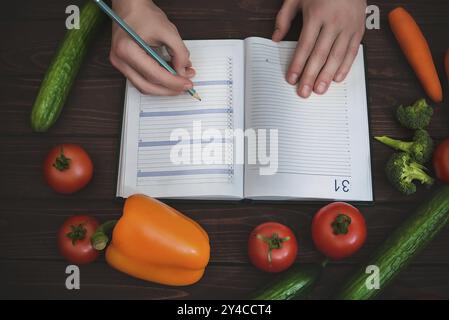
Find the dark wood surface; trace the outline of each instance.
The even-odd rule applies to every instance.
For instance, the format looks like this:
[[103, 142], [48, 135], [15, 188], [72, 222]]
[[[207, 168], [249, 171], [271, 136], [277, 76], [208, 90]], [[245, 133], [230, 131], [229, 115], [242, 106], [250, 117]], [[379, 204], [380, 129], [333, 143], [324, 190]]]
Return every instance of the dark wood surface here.
[[[244, 298], [272, 278], [250, 266], [246, 253], [246, 240], [251, 229], [262, 221], [275, 220], [289, 225], [298, 233], [300, 249], [298, 264], [308, 264], [320, 261], [322, 257], [314, 248], [310, 236], [309, 223], [319, 205], [303, 203], [271, 203], [171, 201], [171, 205], [198, 221], [210, 234], [212, 250], [210, 264], [203, 279], [197, 285], [181, 288], [170, 288], [133, 279], [108, 267], [103, 258], [92, 264], [81, 268], [81, 291], [66, 291], [64, 284], [66, 263], [57, 252], [55, 234], [60, 224], [70, 215], [88, 213], [102, 220], [120, 217], [122, 204], [115, 196], [121, 121], [124, 95], [124, 78], [112, 68], [108, 60], [110, 41], [110, 23], [103, 26], [89, 53], [58, 123], [47, 134], [32, 134], [29, 123], [30, 110], [47, 66], [64, 33], [65, 9], [68, 4], [79, 4], [83, 1], [52, 0], [40, 1], [24, 0], [4, 2], [0, 14], [0, 215], [0, 298], [115, 298], [162, 299], [177, 298], [200, 299], [223, 298]], [[448, 46], [449, 16], [449, 2], [445, 0], [420, 1], [416, 0], [398, 1], [383, 0], [369, 3], [381, 8], [381, 30], [367, 31], [365, 38], [372, 135], [386, 134], [405, 139], [411, 134], [397, 125], [393, 117], [394, 106], [403, 103], [409, 103], [425, 95], [403, 57], [388, 27], [386, 16], [389, 9], [403, 4], [419, 22], [430, 44], [448, 98], [448, 89], [443, 70], [443, 55]], [[250, 36], [270, 37], [280, 1], [272, 0], [184, 1], [183, 0], [160, 1], [161, 6], [176, 25], [185, 39], [200, 39], [243, 38]], [[361, 207], [368, 223], [368, 239], [363, 249], [349, 260], [329, 264], [312, 298], [328, 298], [345, 278], [361, 265], [375, 248], [428, 196], [429, 191], [422, 189], [414, 196], [404, 197], [389, 187], [382, 169], [392, 151], [373, 143], [373, 170], [376, 206]], [[404, 299], [449, 298], [449, 236], [447, 227], [379, 297], [385, 299]], [[43, 183], [40, 166], [45, 155], [52, 146], [64, 141], [82, 144], [91, 155], [96, 167], [94, 180], [86, 189], [70, 197], [56, 195]], [[449, 111], [447, 103], [435, 106], [435, 115], [430, 131], [437, 140], [449, 136]], [[300, 27], [299, 19], [287, 39], [296, 40]]]

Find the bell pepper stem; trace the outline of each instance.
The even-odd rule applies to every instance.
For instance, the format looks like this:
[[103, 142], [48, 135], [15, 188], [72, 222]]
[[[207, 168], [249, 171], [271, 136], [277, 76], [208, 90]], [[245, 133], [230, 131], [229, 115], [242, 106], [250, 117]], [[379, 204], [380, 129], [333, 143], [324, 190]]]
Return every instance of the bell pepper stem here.
[[109, 236], [111, 233], [117, 222], [117, 220], [111, 220], [106, 222], [99, 226], [95, 232], [91, 237], [91, 241], [92, 245], [96, 250], [101, 251], [105, 249], [109, 241]]

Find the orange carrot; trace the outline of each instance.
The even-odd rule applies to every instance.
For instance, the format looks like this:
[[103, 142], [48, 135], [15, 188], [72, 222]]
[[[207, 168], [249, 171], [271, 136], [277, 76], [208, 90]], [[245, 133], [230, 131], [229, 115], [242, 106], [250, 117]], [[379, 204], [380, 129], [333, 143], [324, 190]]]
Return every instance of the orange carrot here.
[[445, 56], [445, 69], [448, 80], [448, 85], [449, 83], [449, 49], [448, 49]]
[[427, 94], [434, 102], [439, 103], [443, 100], [442, 88], [428, 44], [424, 36], [419, 27], [411, 15], [402, 7], [398, 7], [389, 13], [389, 20], [390, 26], [403, 52], [413, 69]]

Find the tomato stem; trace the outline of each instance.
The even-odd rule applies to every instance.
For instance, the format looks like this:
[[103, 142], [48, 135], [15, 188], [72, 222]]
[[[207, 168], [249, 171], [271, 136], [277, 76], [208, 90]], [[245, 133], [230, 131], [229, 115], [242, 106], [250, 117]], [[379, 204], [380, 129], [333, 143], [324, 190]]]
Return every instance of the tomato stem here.
[[335, 219], [333, 223], [332, 224], [333, 232], [335, 235], [346, 234], [348, 233], [349, 226], [351, 223], [352, 222], [350, 217], [344, 214], [339, 214]]
[[77, 241], [82, 240], [85, 238], [87, 231], [85, 227], [85, 223], [82, 223], [78, 225], [70, 225], [71, 231], [66, 234], [67, 237], [71, 239], [73, 247], [74, 246], [75, 246]]
[[59, 156], [58, 156], [53, 164], [53, 168], [54, 166], [57, 170], [62, 171], [69, 169], [71, 159], [66, 157], [64, 154], [63, 149], [63, 147], [61, 147], [61, 150]]
[[109, 241], [109, 234], [111, 233], [117, 222], [117, 220], [111, 220], [104, 223], [97, 228], [95, 232], [91, 237], [91, 241], [93, 248], [99, 251], [101, 251], [105, 249]]
[[260, 234], [257, 234], [257, 239], [264, 241], [268, 246], [268, 251], [267, 258], [269, 263], [271, 264], [272, 260], [272, 250], [282, 248], [283, 241], [284, 242], [289, 241], [291, 237], [288, 237], [288, 236], [281, 239], [277, 233], [273, 233], [270, 237], [266, 237]]

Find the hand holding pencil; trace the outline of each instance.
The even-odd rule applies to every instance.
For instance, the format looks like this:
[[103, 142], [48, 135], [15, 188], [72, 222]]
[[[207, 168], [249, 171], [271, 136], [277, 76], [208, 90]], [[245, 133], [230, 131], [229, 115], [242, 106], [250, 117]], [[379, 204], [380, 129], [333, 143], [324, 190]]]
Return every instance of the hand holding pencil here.
[[171, 57], [171, 66], [165, 67], [158, 62], [147, 50], [152, 50], [149, 46], [145, 50], [114, 21], [113, 26], [113, 31], [110, 58], [112, 64], [121, 72], [144, 94], [159, 95], [179, 95], [186, 91], [199, 100], [199, 95], [193, 90], [193, 84], [191, 80], [195, 73], [189, 58], [189, 53], [182, 40], [175, 26], [170, 22], [166, 16], [152, 1], [142, 0], [125, 1], [121, 0], [112, 0], [113, 9], [116, 14], [125, 20], [128, 25], [132, 27], [132, 31], [138, 35], [146, 44], [157, 45], [165, 45]]

